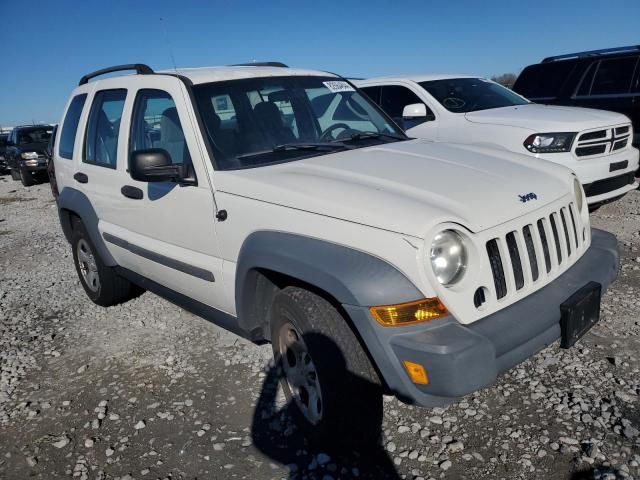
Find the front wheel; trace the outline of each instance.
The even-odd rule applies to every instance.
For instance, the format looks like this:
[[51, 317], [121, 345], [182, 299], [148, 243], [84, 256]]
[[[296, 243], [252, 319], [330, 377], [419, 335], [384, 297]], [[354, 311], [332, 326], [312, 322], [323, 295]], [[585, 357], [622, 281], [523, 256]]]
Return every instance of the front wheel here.
[[33, 186], [35, 182], [33, 176], [29, 171], [24, 168], [20, 168], [19, 173], [19, 177], [23, 186], [27, 187], [29, 186]]
[[12, 168], [10, 168], [10, 173], [13, 180], [16, 181], [20, 180], [20, 173], [16, 170]]
[[311, 441], [327, 446], [334, 445], [363, 446], [376, 444], [380, 436], [382, 417], [382, 390], [379, 379], [359, 341], [339, 311], [323, 297], [302, 288], [288, 287], [278, 293], [274, 299], [271, 312], [271, 341], [276, 364], [282, 368], [281, 384], [299, 425]]

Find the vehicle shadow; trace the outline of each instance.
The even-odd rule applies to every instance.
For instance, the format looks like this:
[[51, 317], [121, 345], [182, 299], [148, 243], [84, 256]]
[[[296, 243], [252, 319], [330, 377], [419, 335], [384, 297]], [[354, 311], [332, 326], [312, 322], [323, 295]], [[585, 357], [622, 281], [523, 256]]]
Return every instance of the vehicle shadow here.
[[[271, 460], [289, 468], [289, 479], [322, 479], [328, 476], [335, 478], [400, 479], [392, 460], [381, 444], [381, 419], [370, 419], [377, 423], [377, 435], [373, 435], [362, 444], [362, 439], [356, 448], [347, 446], [354, 443], [353, 439], [341, 432], [334, 441], [321, 443], [307, 436], [294, 422], [298, 411], [293, 399], [280, 409], [277, 405], [279, 382], [283, 375], [277, 361], [267, 372], [254, 412], [251, 430], [253, 445]], [[321, 341], [325, 351], [332, 351], [342, 359], [341, 364], [346, 366], [343, 358], [336, 344], [325, 336], [312, 333], [307, 336], [318, 336], [315, 341]], [[349, 373], [349, 381], [357, 385], [356, 391], [365, 391], [372, 388], [372, 384], [359, 376]]]
[[613, 478], [621, 480], [628, 477], [615, 468], [609, 467], [599, 466], [601, 467], [594, 467], [583, 470], [578, 471], [573, 473], [569, 478], [569, 480], [592, 480], [604, 478]]

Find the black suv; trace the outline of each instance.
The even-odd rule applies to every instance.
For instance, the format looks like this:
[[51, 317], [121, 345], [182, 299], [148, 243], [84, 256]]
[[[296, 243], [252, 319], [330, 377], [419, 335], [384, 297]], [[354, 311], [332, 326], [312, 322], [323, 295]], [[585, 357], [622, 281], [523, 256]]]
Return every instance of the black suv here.
[[640, 146], [640, 45], [581, 52], [545, 58], [541, 63], [526, 67], [519, 76], [513, 87], [516, 92], [537, 103], [584, 107], [615, 111], [626, 115], [631, 119], [635, 133], [633, 140], [634, 146]]
[[6, 146], [9, 134], [10, 133], [0, 133], [0, 172], [4, 172], [4, 171], [8, 170], [6, 159]]
[[13, 179], [22, 181], [23, 185], [28, 186], [33, 185], [36, 179], [45, 181], [48, 178], [47, 173], [47, 163], [45, 151], [53, 130], [53, 126], [49, 125], [32, 125], [15, 127], [10, 134], [7, 144], [6, 159]]

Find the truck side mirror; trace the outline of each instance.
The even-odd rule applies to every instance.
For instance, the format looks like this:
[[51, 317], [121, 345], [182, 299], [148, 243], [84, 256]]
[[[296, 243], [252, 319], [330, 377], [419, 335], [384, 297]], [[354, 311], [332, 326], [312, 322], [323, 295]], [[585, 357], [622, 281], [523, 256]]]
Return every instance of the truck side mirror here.
[[130, 156], [129, 163], [129, 170], [131, 177], [135, 180], [145, 182], [159, 182], [180, 180], [182, 177], [182, 165], [173, 164], [170, 155], [166, 150], [159, 148], [146, 149], [133, 151]]
[[414, 104], [406, 105], [403, 110], [403, 115], [402, 113], [403, 118], [410, 119], [423, 118], [427, 116], [427, 112], [426, 105], [422, 103], [418, 103]]

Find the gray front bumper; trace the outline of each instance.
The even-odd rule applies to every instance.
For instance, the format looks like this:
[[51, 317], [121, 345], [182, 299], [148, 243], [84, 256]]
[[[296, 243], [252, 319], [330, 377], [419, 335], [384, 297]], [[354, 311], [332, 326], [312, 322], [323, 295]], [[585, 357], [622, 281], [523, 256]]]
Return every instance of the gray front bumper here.
[[[402, 401], [426, 406], [442, 405], [493, 383], [498, 376], [560, 338], [560, 305], [575, 292], [590, 281], [599, 282], [604, 291], [617, 276], [619, 261], [616, 237], [609, 233], [593, 228], [591, 246], [575, 264], [553, 282], [516, 303], [467, 326], [450, 317], [420, 325], [405, 327], [382, 327], [371, 317], [367, 308], [344, 305], [387, 385]], [[405, 359], [425, 366], [429, 379], [428, 385], [417, 385], [411, 382], [402, 365]]]

